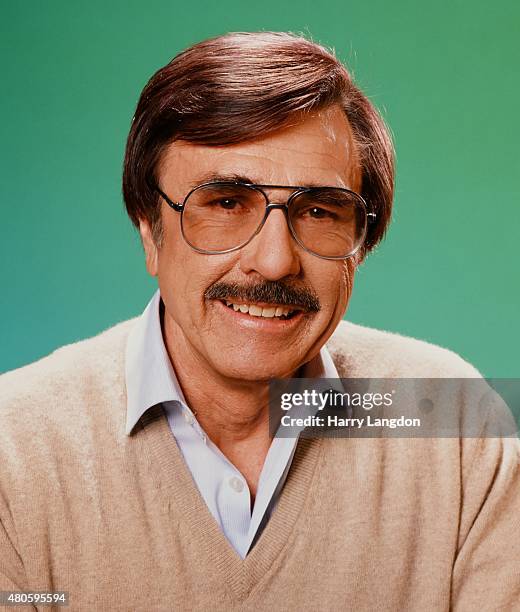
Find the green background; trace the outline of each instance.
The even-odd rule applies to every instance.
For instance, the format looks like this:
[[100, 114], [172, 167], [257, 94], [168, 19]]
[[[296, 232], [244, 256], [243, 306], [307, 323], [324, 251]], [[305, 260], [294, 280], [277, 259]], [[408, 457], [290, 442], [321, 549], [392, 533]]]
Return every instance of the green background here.
[[120, 180], [124, 144], [139, 93], [151, 74], [187, 45], [226, 31], [270, 29], [303, 32], [334, 49], [353, 71], [357, 81], [383, 113], [394, 134], [398, 163], [394, 221], [386, 241], [359, 271], [348, 320], [421, 338], [455, 350], [490, 377], [519, 377], [519, 235], [520, 223], [519, 190], [519, 3], [514, 0], [503, 2], [411, 2], [399, 1], [284, 2], [269, 0], [258, 3], [231, 2], [99, 1], [87, 2], [5, 2], [2, 8], [1, 190], [0, 370], [11, 369], [41, 357], [60, 345], [84, 338], [142, 311], [156, 284], [146, 276], [139, 239], [123, 213]]

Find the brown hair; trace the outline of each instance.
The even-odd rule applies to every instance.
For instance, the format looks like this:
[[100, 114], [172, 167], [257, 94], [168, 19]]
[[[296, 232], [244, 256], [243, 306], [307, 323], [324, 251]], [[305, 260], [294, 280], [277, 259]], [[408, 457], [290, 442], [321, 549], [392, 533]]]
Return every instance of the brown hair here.
[[325, 48], [299, 36], [288, 33], [257, 32], [253, 33], [231, 33], [201, 42], [183, 51], [153, 75], [141, 94], [128, 137], [124, 161], [123, 194], [128, 214], [135, 226], [142, 217], [150, 222], [156, 239], [160, 240], [161, 230], [159, 201], [153, 187], [157, 178], [155, 174], [161, 154], [166, 145], [176, 140], [207, 145], [226, 145], [251, 140], [288, 125], [299, 115], [338, 103], [342, 106], [353, 131], [361, 162], [361, 194], [377, 217], [375, 223], [369, 226], [364, 252], [371, 250], [382, 238], [390, 221], [394, 181], [394, 160], [392, 143], [387, 129], [380, 115], [367, 98], [354, 84], [346, 68]]

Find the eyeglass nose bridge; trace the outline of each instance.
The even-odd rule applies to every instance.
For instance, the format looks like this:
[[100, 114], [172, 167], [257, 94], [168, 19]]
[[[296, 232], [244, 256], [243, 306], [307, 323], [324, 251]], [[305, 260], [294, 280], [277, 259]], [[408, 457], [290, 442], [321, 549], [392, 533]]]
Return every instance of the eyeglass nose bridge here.
[[297, 243], [301, 243], [300, 242], [297, 237], [296, 237], [288, 216], [290, 202], [294, 194], [291, 195], [286, 203], [271, 203], [269, 200], [267, 195], [263, 192], [262, 192], [266, 201], [266, 205], [264, 214], [261, 221], [253, 234], [244, 246], [248, 244], [260, 233], [264, 226], [271, 211], [278, 209], [283, 211], [285, 216], [286, 222], [291, 236]]
[[287, 218], [288, 216], [288, 203], [274, 203], [268, 202], [265, 209], [264, 216], [262, 223], [265, 223], [268, 217], [270, 212], [277, 209], [282, 210]]

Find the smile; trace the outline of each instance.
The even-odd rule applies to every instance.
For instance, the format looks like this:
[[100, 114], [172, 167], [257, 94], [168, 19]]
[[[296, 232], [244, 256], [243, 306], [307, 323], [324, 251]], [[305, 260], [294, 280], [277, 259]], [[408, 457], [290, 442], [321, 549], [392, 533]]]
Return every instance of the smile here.
[[302, 312], [302, 309], [294, 306], [266, 305], [243, 303], [238, 303], [227, 300], [220, 300], [224, 305], [230, 309], [253, 317], [274, 318], [285, 320], [291, 319], [295, 314]]

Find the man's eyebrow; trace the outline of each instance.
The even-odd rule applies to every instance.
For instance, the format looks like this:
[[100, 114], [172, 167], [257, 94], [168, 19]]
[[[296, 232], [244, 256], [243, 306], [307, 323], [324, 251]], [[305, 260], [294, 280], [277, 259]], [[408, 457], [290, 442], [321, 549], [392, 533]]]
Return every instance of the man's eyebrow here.
[[[195, 181], [190, 184], [192, 188], [202, 184], [216, 182], [235, 182], [251, 184], [266, 184], [259, 179], [235, 173], [220, 173], [210, 172], [212, 173], [205, 174], [201, 176]], [[320, 187], [335, 186], [335, 185], [305, 181], [305, 182], [295, 186], [298, 187], [311, 187], [309, 188]]]
[[254, 178], [248, 177], [244, 175], [233, 173], [220, 173], [210, 172], [210, 173], [199, 176], [196, 181], [192, 182], [191, 186], [195, 187], [199, 185], [207, 183], [220, 182], [236, 182], [254, 184], [257, 182]]

